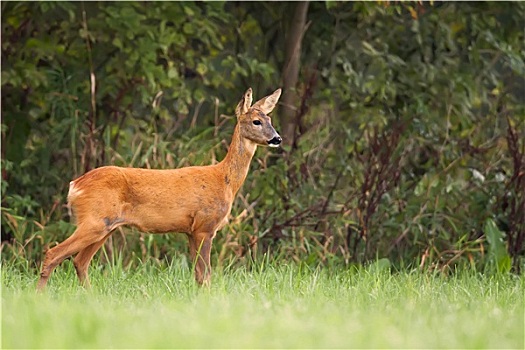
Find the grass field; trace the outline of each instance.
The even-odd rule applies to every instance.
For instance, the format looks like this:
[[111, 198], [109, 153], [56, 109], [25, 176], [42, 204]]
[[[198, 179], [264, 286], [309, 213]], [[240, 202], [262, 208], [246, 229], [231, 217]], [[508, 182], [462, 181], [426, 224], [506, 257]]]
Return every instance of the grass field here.
[[374, 268], [360, 269], [313, 269], [284, 265], [261, 265], [251, 271], [241, 268], [227, 268], [214, 274], [213, 284], [209, 289], [196, 287], [188, 268], [182, 264], [160, 267], [147, 264], [138, 269], [127, 270], [117, 267], [101, 267], [96, 262], [91, 270], [93, 288], [90, 292], [79, 287], [70, 262], [64, 262], [51, 278], [48, 291], [41, 295], [35, 295], [36, 271], [4, 264], [2, 270], [2, 348], [477, 348], [524, 348], [524, 278], [513, 276], [489, 277], [472, 273], [460, 273], [449, 277], [415, 272], [391, 272]]

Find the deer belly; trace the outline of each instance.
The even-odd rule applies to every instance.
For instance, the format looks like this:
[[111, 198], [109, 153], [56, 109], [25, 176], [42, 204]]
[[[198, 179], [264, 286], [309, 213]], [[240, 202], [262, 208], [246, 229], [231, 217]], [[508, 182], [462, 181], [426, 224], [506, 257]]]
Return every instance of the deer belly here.
[[145, 232], [156, 233], [166, 233], [170, 232], [189, 233], [191, 229], [192, 219], [192, 215], [188, 211], [177, 208], [161, 208], [150, 206], [139, 206], [132, 209], [130, 217], [127, 221], [132, 225]]

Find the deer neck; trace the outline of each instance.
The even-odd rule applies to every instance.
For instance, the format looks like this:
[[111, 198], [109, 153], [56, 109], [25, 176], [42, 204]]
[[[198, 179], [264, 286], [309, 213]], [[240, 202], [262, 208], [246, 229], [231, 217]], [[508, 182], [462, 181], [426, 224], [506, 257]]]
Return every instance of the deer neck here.
[[232, 140], [227, 154], [221, 163], [224, 173], [224, 180], [227, 186], [231, 188], [234, 197], [244, 182], [248, 172], [251, 161], [255, 153], [257, 146], [252, 142], [240, 136], [239, 124], [237, 125], [233, 134]]

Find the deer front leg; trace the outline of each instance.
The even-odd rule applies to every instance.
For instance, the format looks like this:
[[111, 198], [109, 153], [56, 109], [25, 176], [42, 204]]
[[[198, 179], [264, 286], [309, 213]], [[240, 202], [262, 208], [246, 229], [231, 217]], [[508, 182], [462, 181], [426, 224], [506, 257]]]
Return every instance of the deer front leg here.
[[195, 266], [195, 278], [198, 284], [208, 286], [210, 285], [211, 271], [210, 254], [211, 256], [211, 247], [214, 234], [212, 233], [200, 233], [189, 235], [189, 240], [190, 254], [192, 261]]

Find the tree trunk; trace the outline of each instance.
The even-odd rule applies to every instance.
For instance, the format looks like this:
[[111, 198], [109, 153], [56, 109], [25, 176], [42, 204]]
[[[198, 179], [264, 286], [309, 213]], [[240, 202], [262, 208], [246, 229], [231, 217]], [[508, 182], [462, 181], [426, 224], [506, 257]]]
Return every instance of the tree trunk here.
[[283, 78], [283, 95], [281, 98], [281, 108], [280, 117], [282, 128], [282, 132], [283, 142], [287, 145], [294, 144], [296, 124], [295, 122], [299, 99], [298, 93], [296, 89], [297, 85], [300, 66], [301, 50], [302, 40], [307, 27], [306, 21], [309, 3], [305, 0], [294, 4], [294, 11], [293, 18], [287, 31], [285, 41], [285, 57], [282, 74]]

